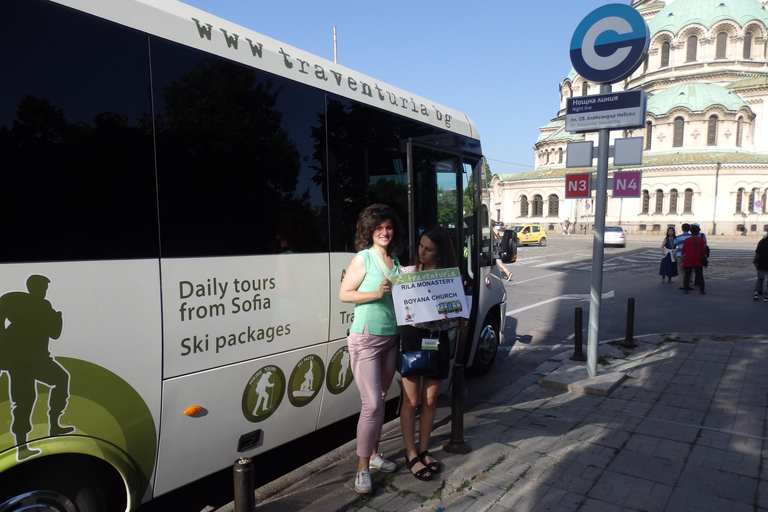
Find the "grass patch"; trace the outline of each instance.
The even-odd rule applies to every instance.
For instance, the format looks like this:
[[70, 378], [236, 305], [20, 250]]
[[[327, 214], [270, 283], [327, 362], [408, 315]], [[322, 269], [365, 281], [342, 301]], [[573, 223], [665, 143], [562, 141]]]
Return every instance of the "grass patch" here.
[[500, 456], [499, 458], [488, 467], [485, 470], [486, 473], [503, 462], [507, 458], [504, 456]]

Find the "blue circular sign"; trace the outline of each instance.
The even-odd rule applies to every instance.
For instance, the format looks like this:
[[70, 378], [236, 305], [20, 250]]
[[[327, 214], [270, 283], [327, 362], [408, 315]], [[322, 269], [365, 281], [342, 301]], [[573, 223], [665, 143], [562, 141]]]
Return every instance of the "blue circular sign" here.
[[640, 13], [630, 6], [622, 4], [609, 4], [596, 9], [586, 16], [578, 26], [573, 35], [570, 47], [570, 56], [572, 64], [577, 73], [587, 80], [597, 83], [613, 83], [629, 76], [641, 63], [647, 52], [650, 39], [648, 26]]

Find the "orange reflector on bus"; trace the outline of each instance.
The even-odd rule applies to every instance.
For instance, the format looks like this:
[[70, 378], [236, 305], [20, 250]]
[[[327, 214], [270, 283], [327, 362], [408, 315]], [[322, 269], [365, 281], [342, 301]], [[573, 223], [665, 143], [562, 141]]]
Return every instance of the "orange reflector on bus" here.
[[196, 405], [187, 408], [184, 412], [185, 415], [190, 416], [194, 416], [201, 412], [203, 407]]

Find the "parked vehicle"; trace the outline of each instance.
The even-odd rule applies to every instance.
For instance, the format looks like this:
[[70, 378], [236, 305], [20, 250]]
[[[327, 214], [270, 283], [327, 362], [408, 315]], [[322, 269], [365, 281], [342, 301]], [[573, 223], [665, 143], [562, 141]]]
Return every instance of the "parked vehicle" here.
[[509, 228], [517, 231], [518, 245], [526, 245], [537, 244], [545, 247], [547, 239], [547, 234], [545, 230], [541, 225], [535, 224], [525, 224], [523, 225], [514, 225]]
[[609, 226], [605, 226], [604, 235], [604, 246], [619, 246], [625, 249], [626, 245], [626, 234], [624, 230], [621, 226], [607, 225]]

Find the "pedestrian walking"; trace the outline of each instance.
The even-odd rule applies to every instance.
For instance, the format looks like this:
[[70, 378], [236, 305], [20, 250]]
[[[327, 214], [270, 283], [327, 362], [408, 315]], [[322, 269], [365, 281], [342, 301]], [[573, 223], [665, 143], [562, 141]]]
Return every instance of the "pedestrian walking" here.
[[704, 260], [706, 251], [706, 246], [703, 241], [699, 236], [699, 226], [690, 226], [690, 236], [685, 239], [681, 252], [683, 260], [684, 277], [683, 281], [685, 284], [684, 293], [687, 294], [692, 288], [689, 286], [691, 273], [695, 272], [695, 283], [699, 286], [700, 294], [706, 294], [703, 273]]
[[672, 277], [678, 276], [677, 264], [675, 258], [676, 251], [675, 242], [675, 231], [674, 227], [668, 228], [666, 236], [661, 245], [661, 251], [663, 256], [660, 263], [659, 273], [662, 278], [662, 282], [672, 283]]
[[676, 248], [677, 269], [679, 278], [679, 289], [684, 289], [689, 288], [689, 283], [685, 281], [685, 275], [683, 270], [682, 247], [685, 240], [691, 236], [690, 231], [690, 224], [684, 223], [681, 227], [682, 233], [675, 237], [674, 243]]
[[764, 298], [763, 301], [768, 303], [768, 236], [764, 236], [757, 245], [754, 258], [753, 263], [757, 271], [757, 278], [754, 289], [754, 299], [755, 301], [759, 300], [759, 295], [763, 294]]

